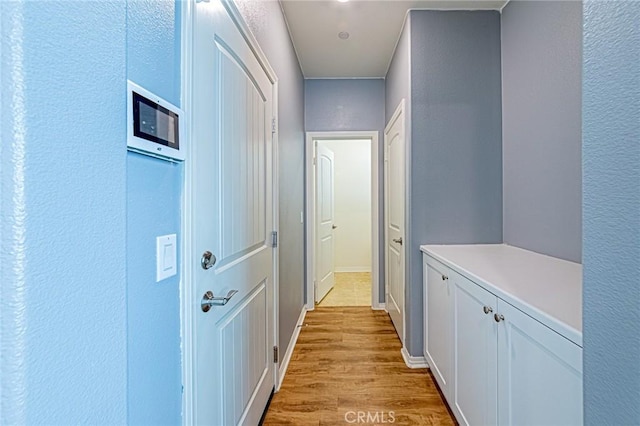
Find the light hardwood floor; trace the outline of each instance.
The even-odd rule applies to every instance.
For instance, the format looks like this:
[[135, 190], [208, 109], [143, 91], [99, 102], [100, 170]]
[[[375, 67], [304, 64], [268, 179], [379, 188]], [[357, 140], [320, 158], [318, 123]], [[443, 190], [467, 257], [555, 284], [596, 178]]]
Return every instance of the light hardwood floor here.
[[453, 421], [429, 373], [424, 369], [410, 370], [405, 364], [400, 353], [401, 346], [387, 313], [383, 311], [373, 311], [367, 307], [318, 307], [307, 315], [280, 391], [274, 395], [264, 420], [264, 425], [339, 425], [356, 424], [358, 412], [370, 413], [379, 420], [367, 424], [389, 424], [392, 416], [396, 425], [454, 425]]
[[320, 302], [318, 306], [322, 307], [331, 306], [371, 306], [371, 292], [372, 280], [370, 272], [346, 272], [338, 273], [337, 271], [334, 275], [335, 279], [333, 288]]

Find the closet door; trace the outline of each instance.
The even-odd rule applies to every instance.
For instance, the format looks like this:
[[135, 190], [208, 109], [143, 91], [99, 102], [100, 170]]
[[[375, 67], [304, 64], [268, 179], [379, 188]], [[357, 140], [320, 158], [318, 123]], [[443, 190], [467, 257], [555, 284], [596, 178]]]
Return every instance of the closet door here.
[[389, 122], [385, 130], [385, 220], [386, 254], [385, 258], [386, 284], [386, 309], [404, 347], [405, 335], [404, 329], [405, 301], [405, 180], [405, 133], [404, 100], [403, 100]]
[[454, 319], [453, 333], [454, 337], [454, 360], [452, 409], [461, 425], [495, 425], [497, 421], [497, 332], [498, 324], [494, 320], [493, 315], [497, 308], [497, 297], [459, 274], [453, 273], [450, 279], [453, 281]]
[[498, 398], [499, 406], [498, 425], [579, 425], [583, 423], [582, 348], [500, 299], [495, 319], [498, 325]]
[[452, 337], [453, 324], [452, 309], [452, 290], [449, 275], [449, 269], [433, 259], [425, 256], [424, 273], [426, 278], [425, 299], [424, 305], [426, 322], [424, 328], [425, 334], [424, 339], [426, 359], [433, 374], [445, 397], [450, 401], [452, 377], [453, 344]]

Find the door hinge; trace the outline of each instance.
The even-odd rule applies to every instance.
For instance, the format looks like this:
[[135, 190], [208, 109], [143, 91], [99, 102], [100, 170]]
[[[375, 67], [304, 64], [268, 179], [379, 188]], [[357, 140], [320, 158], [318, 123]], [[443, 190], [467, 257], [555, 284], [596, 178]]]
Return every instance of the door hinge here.
[[278, 247], [278, 232], [276, 231], [272, 231], [271, 236], [271, 246], [274, 247]]
[[273, 349], [273, 361], [274, 363], [278, 363], [279, 361], [279, 355], [278, 346], [274, 346]]
[[274, 116], [272, 119], [272, 133], [276, 133], [276, 119]]

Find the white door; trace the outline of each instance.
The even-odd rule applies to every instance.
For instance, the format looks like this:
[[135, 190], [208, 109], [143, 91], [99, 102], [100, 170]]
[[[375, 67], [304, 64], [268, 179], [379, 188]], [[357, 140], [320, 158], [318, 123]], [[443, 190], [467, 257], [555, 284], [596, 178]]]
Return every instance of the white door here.
[[432, 259], [428, 258], [425, 268], [426, 281], [424, 310], [426, 320], [425, 327], [425, 346], [426, 358], [433, 374], [445, 397], [449, 398], [452, 384], [453, 340], [453, 291], [448, 268]]
[[498, 425], [583, 425], [583, 397], [582, 348], [557, 333], [504, 301], [498, 300], [497, 315], [498, 325]]
[[316, 280], [315, 303], [320, 302], [333, 287], [335, 278], [334, 271], [334, 240], [333, 233], [335, 228], [334, 219], [334, 153], [329, 149], [321, 144], [316, 147], [316, 242]]
[[400, 339], [404, 345], [404, 313], [405, 275], [404, 266], [405, 252], [404, 248], [405, 198], [405, 136], [404, 99], [389, 122], [385, 130], [385, 200], [386, 254], [385, 258], [386, 282], [386, 307]]
[[493, 316], [497, 308], [497, 297], [459, 274], [452, 274], [454, 293], [454, 363], [453, 404], [452, 408], [461, 425], [495, 425], [497, 421], [497, 325]]
[[[271, 129], [273, 84], [221, 1], [194, 3], [192, 129], [192, 195], [191, 229], [193, 258], [185, 259], [186, 266], [192, 268], [195, 310], [194, 318], [193, 413], [195, 423], [201, 425], [218, 425], [257, 424], [274, 387], [275, 373], [273, 358], [274, 332], [274, 277], [273, 258], [275, 251], [270, 244], [273, 219], [272, 133]], [[208, 291], [216, 297], [231, 295], [237, 291], [225, 304], [220, 300], [206, 312], [200, 305]], [[209, 269], [200, 258], [206, 251], [212, 253]]]

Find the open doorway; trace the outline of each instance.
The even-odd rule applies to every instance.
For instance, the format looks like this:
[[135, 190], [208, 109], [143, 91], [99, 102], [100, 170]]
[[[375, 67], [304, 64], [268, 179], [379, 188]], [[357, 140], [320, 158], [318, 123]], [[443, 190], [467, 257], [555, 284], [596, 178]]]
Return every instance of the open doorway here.
[[337, 306], [370, 306], [375, 309], [381, 309], [378, 299], [380, 283], [379, 278], [378, 156], [378, 132], [362, 132], [328, 133], [308, 133], [307, 140], [307, 299], [307, 308]]

